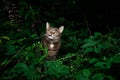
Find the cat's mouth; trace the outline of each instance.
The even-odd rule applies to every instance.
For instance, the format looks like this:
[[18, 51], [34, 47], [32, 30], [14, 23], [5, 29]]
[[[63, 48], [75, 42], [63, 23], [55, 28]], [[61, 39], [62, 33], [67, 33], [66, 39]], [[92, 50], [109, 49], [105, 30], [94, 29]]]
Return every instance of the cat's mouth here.
[[48, 36], [49, 39], [54, 39], [53, 36]]

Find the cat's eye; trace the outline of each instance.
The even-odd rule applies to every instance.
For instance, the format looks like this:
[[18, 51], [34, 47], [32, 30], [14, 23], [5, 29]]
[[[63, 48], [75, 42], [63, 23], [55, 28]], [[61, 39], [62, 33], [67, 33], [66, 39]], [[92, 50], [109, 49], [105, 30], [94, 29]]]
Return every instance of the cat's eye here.
[[47, 31], [50, 31], [48, 28]]

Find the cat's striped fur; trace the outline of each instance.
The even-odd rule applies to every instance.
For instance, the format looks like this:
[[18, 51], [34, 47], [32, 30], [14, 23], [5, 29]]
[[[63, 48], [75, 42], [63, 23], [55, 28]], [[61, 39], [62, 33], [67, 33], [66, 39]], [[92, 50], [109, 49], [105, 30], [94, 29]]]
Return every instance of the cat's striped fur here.
[[43, 47], [44, 46], [48, 48], [48, 54], [47, 59], [52, 60], [52, 59], [56, 59], [56, 57], [59, 51], [61, 44], [61, 33], [63, 32], [64, 28], [64, 26], [58, 27], [60, 28], [55, 28], [51, 27], [49, 23], [47, 21], [46, 26], [46, 32], [42, 40]]

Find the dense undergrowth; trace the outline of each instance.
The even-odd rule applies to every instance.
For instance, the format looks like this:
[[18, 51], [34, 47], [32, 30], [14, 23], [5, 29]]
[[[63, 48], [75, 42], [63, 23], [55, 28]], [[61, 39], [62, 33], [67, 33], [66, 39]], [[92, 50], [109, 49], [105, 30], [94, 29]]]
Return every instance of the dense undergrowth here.
[[[47, 56], [47, 49], [42, 47], [42, 45], [38, 39], [36, 38], [35, 34], [30, 34], [32, 35], [28, 38], [27, 38], [23, 36], [18, 39], [18, 38], [15, 37], [22, 35], [19, 32], [15, 34], [9, 33], [8, 36], [1, 36], [0, 41], [1, 39], [0, 48], [1, 46], [0, 59], [1, 65], [0, 63], [1, 77], [0, 75], [1, 80], [14, 80], [18, 79], [33, 80], [37, 80], [41, 79], [50, 80], [54, 78], [62, 80], [70, 79], [71, 80], [113, 80], [117, 77], [113, 74], [117, 74], [114, 70], [115, 65], [119, 64], [120, 62], [120, 54], [119, 52], [120, 48], [119, 43], [119, 39], [116, 37], [112, 37], [116, 34], [109, 33], [109, 34], [102, 35], [101, 33], [97, 32], [92, 36], [89, 36], [87, 32], [85, 33], [87, 34], [83, 34], [82, 31], [85, 32], [82, 29], [78, 31], [74, 31], [67, 29], [66, 28], [62, 36], [62, 46], [59, 54], [57, 60], [51, 61], [49, 61], [45, 60], [45, 56]], [[46, 54], [41, 55], [39, 52], [44, 51]], [[37, 45], [37, 50], [36, 48]]]
[[[44, 32], [45, 32], [45, 21], [47, 21], [43, 19], [47, 18], [43, 15], [42, 17], [43, 21], [40, 25], [38, 25], [40, 36], [37, 36], [34, 32], [33, 28], [30, 27], [35, 19], [38, 14], [37, 11], [33, 11], [37, 8], [33, 9], [32, 7], [29, 9], [23, 6], [30, 6], [26, 3], [21, 1], [22, 6], [21, 7], [20, 14], [24, 14], [23, 13], [24, 8], [26, 11], [24, 16], [25, 22], [24, 24], [20, 25], [13, 23], [10, 22], [6, 20], [0, 20], [0, 80], [115, 80], [119, 79], [119, 74], [120, 68], [119, 70], [120, 62], [120, 48], [119, 29], [115, 30], [111, 30], [111, 32], [104, 34], [100, 32], [92, 32], [92, 35], [87, 22], [82, 24], [86, 26], [82, 27], [81, 28], [76, 30], [76, 24], [80, 24], [79, 23], [75, 21], [71, 21], [67, 20], [63, 17], [60, 17], [57, 19], [49, 21], [55, 26], [61, 25], [63, 23], [65, 24], [65, 28], [63, 33], [62, 36], [62, 45], [59, 53], [56, 60], [51, 61], [47, 61], [45, 58], [47, 55], [47, 49], [43, 47], [40, 41]], [[50, 11], [46, 11], [46, 15], [50, 18], [53, 15], [58, 13], [51, 13]], [[1, 11], [3, 11], [4, 13], [4, 11], [1, 7]], [[41, 54], [43, 52], [46, 54]]]

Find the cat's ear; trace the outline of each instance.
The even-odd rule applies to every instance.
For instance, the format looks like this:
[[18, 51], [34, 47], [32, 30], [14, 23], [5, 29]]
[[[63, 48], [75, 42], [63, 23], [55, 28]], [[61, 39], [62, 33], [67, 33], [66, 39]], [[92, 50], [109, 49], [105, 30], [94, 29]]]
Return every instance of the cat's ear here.
[[46, 29], [49, 29], [50, 27], [50, 25], [47, 21], [46, 23]]
[[62, 27], [59, 27], [59, 32], [62, 33], [64, 29], [64, 26], [60, 26]]

